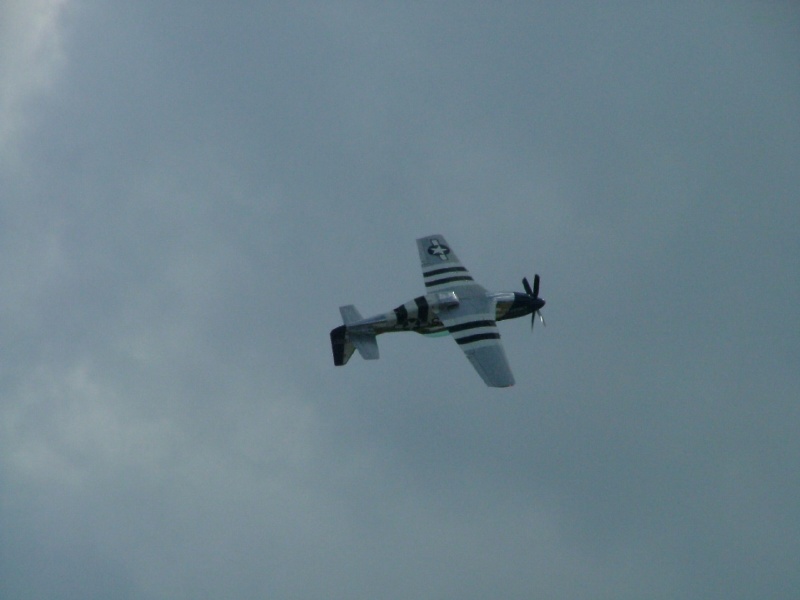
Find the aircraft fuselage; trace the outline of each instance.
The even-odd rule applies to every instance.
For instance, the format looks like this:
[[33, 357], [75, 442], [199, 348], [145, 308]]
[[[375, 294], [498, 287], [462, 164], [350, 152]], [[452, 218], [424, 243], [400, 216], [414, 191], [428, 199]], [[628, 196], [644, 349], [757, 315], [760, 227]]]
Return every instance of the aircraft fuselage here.
[[[439, 319], [436, 306], [437, 298], [432, 298], [430, 294], [426, 296], [419, 296], [399, 306], [391, 311], [366, 320], [370, 325], [375, 334], [402, 331], [412, 331], [425, 335], [447, 334], [448, 330]], [[486, 294], [494, 300], [496, 308], [496, 321], [518, 318], [528, 315], [540, 309], [545, 304], [544, 300], [532, 298], [526, 294], [515, 292], [495, 292]]]

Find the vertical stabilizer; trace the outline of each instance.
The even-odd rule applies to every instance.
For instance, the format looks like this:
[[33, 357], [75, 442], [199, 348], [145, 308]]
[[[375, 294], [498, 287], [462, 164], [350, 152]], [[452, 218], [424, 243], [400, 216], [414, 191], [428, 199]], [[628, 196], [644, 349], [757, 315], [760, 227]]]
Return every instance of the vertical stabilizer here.
[[345, 325], [353, 325], [362, 320], [363, 320], [361, 315], [354, 305], [349, 305], [345, 306], [341, 306], [340, 311], [343, 321]]
[[[347, 354], [348, 344], [355, 347], [364, 360], [375, 360], [379, 358], [379, 351], [375, 333], [371, 326], [369, 321], [365, 323], [361, 315], [354, 305], [340, 306], [340, 311], [344, 324], [344, 342], [341, 356], [344, 361], [340, 364], [345, 364], [349, 358]], [[336, 350], [334, 346], [334, 360], [336, 363]], [[331, 334], [333, 344], [333, 331]], [[352, 354], [352, 348], [349, 353]]]
[[346, 325], [342, 325], [331, 330], [330, 335], [334, 364], [337, 366], [343, 366], [348, 362], [355, 350], [355, 347], [351, 341], [347, 339]]

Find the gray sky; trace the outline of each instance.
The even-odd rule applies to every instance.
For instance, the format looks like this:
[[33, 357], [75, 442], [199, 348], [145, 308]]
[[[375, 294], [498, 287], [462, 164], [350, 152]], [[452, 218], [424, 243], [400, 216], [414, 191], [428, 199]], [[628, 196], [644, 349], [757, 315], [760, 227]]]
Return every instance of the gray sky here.
[[[0, 589], [3, 600], [38, 598], [588, 598], [794, 598], [800, 586], [800, 404], [800, 319], [800, 10], [791, 2], [619, 3], [339, 3], [99, 2], [72, 0], [0, 1]], [[518, 385], [508, 390], [488, 390], [452, 341], [408, 334], [380, 337], [381, 361], [333, 368], [328, 336], [342, 304], [355, 303], [365, 315], [383, 312], [423, 292], [414, 238], [442, 232], [477, 279], [490, 289], [521, 289], [521, 277], [541, 273], [547, 326], [530, 335], [527, 320], [504, 322], [500, 329]]]

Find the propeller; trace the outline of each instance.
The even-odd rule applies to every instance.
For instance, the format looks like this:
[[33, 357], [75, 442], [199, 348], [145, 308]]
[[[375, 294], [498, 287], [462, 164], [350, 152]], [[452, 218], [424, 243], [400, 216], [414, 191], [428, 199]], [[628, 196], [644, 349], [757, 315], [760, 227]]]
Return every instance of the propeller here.
[[[533, 287], [532, 289], [526, 277], [524, 277], [522, 281], [526, 294], [533, 300], [540, 301], [539, 297], [540, 275], [535, 274]], [[532, 311], [531, 330], [533, 330], [537, 314], [538, 315], [543, 325], [546, 326], [544, 319], [539, 309], [545, 303], [541, 300], [541, 305], [537, 301], [535, 312]]]

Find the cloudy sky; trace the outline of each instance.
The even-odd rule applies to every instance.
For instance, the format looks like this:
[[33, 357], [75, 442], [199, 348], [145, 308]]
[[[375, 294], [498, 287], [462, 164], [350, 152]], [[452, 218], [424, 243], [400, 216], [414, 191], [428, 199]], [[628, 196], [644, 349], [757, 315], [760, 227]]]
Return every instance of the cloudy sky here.
[[[795, 598], [800, 585], [800, 318], [800, 9], [790, 1], [641, 3], [99, 2], [88, 0], [4, 0], [0, 7], [0, 593], [5, 600], [102, 598], [483, 599]], [[531, 334], [526, 320], [503, 322], [501, 330], [517, 386], [505, 390], [487, 389], [453, 342], [407, 334], [380, 337], [381, 361], [333, 367], [328, 332], [340, 323], [338, 306], [354, 302], [364, 315], [383, 312], [423, 292], [415, 237], [442, 232], [477, 279], [489, 289], [519, 290], [521, 277], [541, 273], [547, 325]]]

